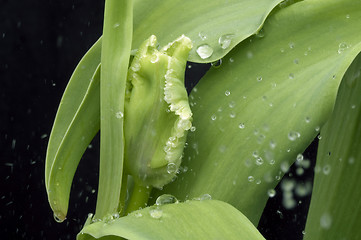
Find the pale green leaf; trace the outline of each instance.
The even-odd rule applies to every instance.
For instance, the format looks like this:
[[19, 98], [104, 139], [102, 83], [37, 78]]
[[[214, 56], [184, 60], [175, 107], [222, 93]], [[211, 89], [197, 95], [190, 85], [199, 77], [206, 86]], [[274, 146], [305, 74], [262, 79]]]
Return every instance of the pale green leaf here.
[[123, 120], [126, 82], [131, 46], [133, 27], [133, 0], [127, 0], [121, 1], [117, 0], [106, 0], [105, 7], [103, 33], [103, 39], [101, 53], [101, 62], [100, 101], [100, 127], [101, 131], [100, 138], [100, 154], [99, 181], [97, 203], [95, 217], [102, 218], [109, 214], [113, 214], [117, 212], [120, 204], [123, 172], [124, 146]]
[[73, 177], [79, 162], [85, 150], [99, 129], [99, 90], [100, 68], [97, 61], [100, 56], [100, 47], [101, 43], [97, 42], [82, 59], [76, 68], [70, 80], [62, 98], [54, 123], [50, 137], [46, 156], [45, 181], [49, 202], [55, 217], [61, 221], [65, 219], [68, 208], [69, 195]]
[[315, 171], [315, 179], [310, 209], [307, 221], [305, 239], [320, 239], [337, 240], [341, 239], [356, 240], [361, 238], [361, 206], [359, 186], [361, 185], [361, 104], [361, 57], [360, 54], [350, 67], [344, 77], [337, 98], [335, 108], [332, 115], [326, 125], [322, 128]]
[[[138, 48], [141, 43], [151, 35], [156, 35], [163, 46], [172, 41], [183, 34], [192, 40], [194, 47], [190, 52], [189, 61], [196, 62], [212, 62], [224, 56], [235, 46], [240, 42], [259, 31], [267, 16], [275, 6], [283, 0], [234, 0], [220, 1], [198, 0], [174, 0], [170, 1], [158, 0], [148, 1], [140, 0], [136, 0], [134, 4], [134, 30], [133, 49]], [[197, 53], [197, 49], [202, 52], [202, 57]]]
[[85, 226], [78, 236], [77, 240], [94, 239], [108, 239], [108, 237], [114, 237], [112, 239], [151, 240], [160, 240], [177, 239], [181, 240], [216, 239], [225, 239], [230, 240], [234, 239], [251, 240], [264, 239], [258, 231], [252, 224], [243, 214], [233, 207], [223, 202], [211, 200], [205, 200], [201, 201], [189, 201], [184, 203], [172, 204], [148, 207], [134, 212], [125, 217], [123, 217], [107, 222], [96, 222]]
[[296, 159], [296, 155], [302, 153], [318, 133], [320, 127], [325, 123], [333, 108], [339, 84], [346, 70], [361, 48], [361, 35], [357, 29], [361, 29], [361, 1], [350, 0], [344, 1], [318, 1], [312, 0], [297, 3], [279, 11], [268, 18], [264, 26], [264, 38], [253, 37], [240, 44], [223, 59], [220, 67], [211, 69], [193, 90], [190, 98], [194, 119], [193, 124], [196, 130], [189, 134], [183, 162], [184, 172], [179, 175], [177, 180], [170, 185], [166, 186], [163, 192], [172, 194], [181, 199], [192, 198], [207, 193], [214, 198], [230, 203], [241, 211], [254, 223], [258, 222], [268, 197], [267, 191], [274, 188], [290, 164]]

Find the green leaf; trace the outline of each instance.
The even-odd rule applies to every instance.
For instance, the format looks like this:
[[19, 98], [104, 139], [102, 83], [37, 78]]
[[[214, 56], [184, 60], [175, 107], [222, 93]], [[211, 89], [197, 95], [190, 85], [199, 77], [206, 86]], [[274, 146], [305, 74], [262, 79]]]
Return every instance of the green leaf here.
[[112, 236], [114, 237], [137, 240], [143, 240], [180, 239], [225, 239], [230, 240], [234, 239], [251, 240], [264, 239], [258, 231], [252, 224], [243, 214], [233, 207], [223, 202], [211, 200], [205, 200], [201, 201], [190, 201], [183, 203], [171, 204], [149, 207], [134, 212], [125, 217], [123, 217], [107, 222], [96, 222], [86, 226], [79, 234], [77, 240], [90, 239], [107, 239]]
[[120, 207], [123, 172], [124, 148], [123, 123], [126, 82], [132, 38], [133, 22], [133, 0], [127, 0], [121, 1], [117, 0], [107, 0], [105, 6], [101, 62], [102, 66], [101, 71], [100, 100], [100, 127], [101, 131], [100, 138], [100, 156], [99, 181], [97, 203], [95, 217], [102, 218], [109, 214], [115, 214]]
[[194, 47], [190, 52], [189, 61], [196, 62], [210, 62], [215, 61], [221, 58], [240, 42], [259, 31], [267, 16], [276, 5], [283, 1], [281, 0], [237, 0], [219, 1], [197, 0], [174, 0], [170, 1], [158, 0], [148, 1], [138, 0], [134, 2], [134, 36], [132, 48], [138, 48], [143, 41], [151, 35], [156, 35], [163, 46], [172, 41], [183, 34], [191, 39]]
[[273, 189], [290, 164], [296, 160], [296, 155], [302, 153], [318, 133], [320, 127], [326, 122], [333, 108], [339, 84], [346, 70], [361, 48], [361, 36], [357, 30], [361, 28], [361, 6], [360, 1], [349, 0], [345, 1], [331, 0], [333, 1], [308, 1], [300, 2], [279, 11], [269, 17], [264, 26], [264, 38], [253, 37], [240, 44], [223, 59], [220, 67], [211, 69], [193, 90], [190, 96], [192, 110], [194, 118], [193, 124], [196, 130], [188, 135], [188, 143], [183, 162], [184, 173], [179, 175], [177, 180], [164, 188], [163, 193], [170, 193], [183, 200], [207, 193], [213, 198], [230, 203], [242, 212], [254, 223], [258, 222], [268, 197], [267, 190]]
[[49, 202], [55, 217], [61, 221], [65, 219], [68, 207], [69, 196], [72, 180], [81, 157], [89, 144], [99, 129], [99, 85], [100, 71], [99, 62], [101, 41], [97, 41], [94, 45], [84, 56], [76, 68], [63, 95], [54, 123], [50, 137], [46, 156], [45, 181]]
[[360, 216], [361, 212], [361, 193], [358, 188], [361, 184], [361, 127], [360, 123], [361, 119], [361, 55], [359, 55], [350, 67], [344, 77], [337, 98], [335, 108], [331, 117], [324, 127], [321, 132], [322, 139], [320, 139], [312, 198], [307, 222], [305, 239], [326, 239], [330, 240], [343, 239], [360, 239], [361, 235], [361, 220]]

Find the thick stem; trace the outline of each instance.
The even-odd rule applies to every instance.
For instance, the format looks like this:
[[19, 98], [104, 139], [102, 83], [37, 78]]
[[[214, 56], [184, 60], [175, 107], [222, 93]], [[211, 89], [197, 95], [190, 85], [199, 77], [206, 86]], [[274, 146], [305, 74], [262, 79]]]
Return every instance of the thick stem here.
[[134, 211], [138, 210], [147, 206], [148, 199], [152, 189], [152, 187], [145, 187], [135, 182], [135, 183], [131, 197], [129, 201], [129, 204], [126, 210], [125, 215]]

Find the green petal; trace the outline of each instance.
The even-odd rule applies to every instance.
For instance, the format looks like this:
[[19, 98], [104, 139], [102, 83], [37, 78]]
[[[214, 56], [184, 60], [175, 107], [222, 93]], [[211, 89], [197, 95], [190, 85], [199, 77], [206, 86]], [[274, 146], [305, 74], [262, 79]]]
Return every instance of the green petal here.
[[153, 34], [157, 36], [160, 42], [160, 45], [164, 45], [181, 35], [184, 34], [192, 40], [194, 47], [190, 53], [189, 60], [195, 62], [211, 62], [221, 58], [240, 42], [259, 31], [267, 16], [276, 5], [283, 1], [281, 0], [230, 0], [226, 1], [190, 0], [175, 0], [169, 1], [159, 0], [147, 1], [137, 0], [134, 4], [134, 32], [133, 49], [138, 47], [147, 37]]
[[75, 171], [84, 152], [99, 129], [99, 90], [100, 68], [97, 61], [100, 57], [100, 49], [101, 43], [99, 40], [86, 54], [79, 63], [74, 72], [63, 95], [54, 123], [50, 137], [46, 156], [45, 181], [49, 202], [56, 218], [60, 221], [64, 220], [67, 213], [70, 190]]
[[361, 184], [361, 127], [360, 123], [361, 117], [361, 57], [360, 54], [350, 67], [344, 77], [337, 98], [335, 108], [331, 117], [321, 132], [322, 139], [320, 140], [317, 159], [317, 163], [315, 171], [315, 179], [310, 209], [307, 221], [305, 239], [326, 239], [330, 240], [343, 239], [360, 239], [361, 235], [361, 221], [360, 217], [361, 213], [361, 193], [358, 188]]
[[237, 239], [252, 240], [265, 239], [245, 216], [230, 205], [219, 201], [209, 200], [191, 201], [184, 203], [172, 204], [149, 207], [132, 213], [125, 217], [120, 218], [107, 222], [97, 222], [86, 226], [79, 234], [77, 240], [88, 239], [107, 239], [112, 236], [116, 239], [149, 240], [174, 239], [178, 239], [182, 240], [187, 239]]
[[156, 49], [157, 44], [155, 36], [152, 36], [141, 45], [129, 69], [127, 90], [126, 97], [125, 114], [126, 164], [127, 168], [132, 175], [145, 186], [154, 186], [159, 188], [170, 181], [175, 175], [180, 164], [187, 133], [191, 126], [192, 114], [189, 106], [187, 93], [184, 84], [184, 73], [189, 52], [192, 46], [189, 38], [182, 36], [159, 51]]
[[361, 9], [360, 1], [303, 1], [281, 10], [269, 17], [264, 26], [264, 38], [254, 37], [240, 44], [223, 59], [220, 67], [211, 69], [194, 89], [190, 97], [196, 131], [189, 134], [183, 167], [189, 170], [178, 176], [177, 180], [164, 188], [163, 192], [172, 194], [181, 199], [191, 198], [206, 193], [210, 194], [213, 198], [230, 203], [244, 213], [253, 223], [257, 223], [268, 198], [267, 191], [275, 187], [279, 179], [296, 158], [297, 154], [302, 153], [318, 133], [319, 128], [324, 124], [331, 113], [339, 84], [346, 70], [361, 48], [361, 36], [356, 29], [361, 29]]

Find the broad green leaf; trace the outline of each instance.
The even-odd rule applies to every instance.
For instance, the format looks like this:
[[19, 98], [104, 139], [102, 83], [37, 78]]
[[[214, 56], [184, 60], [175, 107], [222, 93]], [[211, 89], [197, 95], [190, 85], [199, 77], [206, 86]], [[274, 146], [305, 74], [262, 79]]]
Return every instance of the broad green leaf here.
[[296, 155], [302, 153], [318, 133], [320, 127], [326, 122], [333, 108], [339, 84], [346, 70], [361, 48], [361, 35], [357, 29], [361, 29], [361, 1], [350, 0], [344, 1], [319, 1], [311, 0], [297, 3], [279, 11], [268, 18], [264, 26], [264, 38], [253, 37], [240, 44], [223, 59], [220, 67], [211, 69], [193, 90], [190, 98], [194, 119], [193, 124], [196, 130], [188, 135], [188, 146], [185, 151], [183, 166], [184, 172], [179, 175], [177, 180], [164, 188], [163, 193], [170, 193], [183, 200], [207, 193], [213, 198], [230, 203], [247, 216], [256, 225], [268, 198], [267, 191], [273, 189], [290, 164], [296, 159]]
[[361, 238], [361, 206], [359, 186], [361, 185], [361, 121], [361, 55], [359, 55], [350, 67], [344, 77], [337, 98], [335, 108], [331, 117], [321, 131], [322, 138], [319, 145], [314, 185], [309, 213], [307, 221], [305, 239], [323, 239], [334, 240], [339, 239], [356, 240]]
[[86, 225], [77, 237], [78, 240], [93, 239], [108, 239], [108, 237], [112, 237], [116, 239], [147, 240], [178, 239], [182, 240], [187, 239], [225, 239], [230, 240], [234, 239], [251, 240], [264, 239], [258, 231], [244, 215], [232, 206], [223, 202], [212, 200], [204, 200], [202, 201], [190, 201], [183, 203], [170, 204], [157, 206], [148, 207], [134, 212], [125, 217], [123, 217], [107, 222], [97, 222]]
[[102, 218], [109, 214], [113, 214], [117, 212], [120, 204], [122, 183], [124, 152], [124, 139], [123, 126], [124, 106], [126, 82], [132, 38], [133, 24], [133, 0], [127, 0], [121, 1], [117, 0], [107, 0], [105, 6], [101, 60], [100, 109], [100, 127], [101, 131], [100, 138], [100, 156], [99, 181], [97, 203], [95, 217]]
[[189, 61], [196, 62], [211, 62], [219, 59], [225, 55], [235, 46], [240, 42], [259, 31], [267, 16], [275, 6], [283, 0], [235, 0], [219, 1], [197, 0], [174, 0], [170, 1], [158, 0], [149, 1], [139, 0], [134, 1], [134, 36], [132, 48], [135, 49], [139, 47], [141, 43], [151, 35], [156, 35], [163, 46], [172, 41], [183, 34], [191, 39], [194, 47], [190, 52]]
[[50, 137], [46, 156], [45, 181], [49, 202], [55, 217], [61, 221], [65, 219], [68, 207], [69, 196], [72, 180], [81, 157], [89, 144], [99, 129], [99, 86], [100, 70], [99, 63], [101, 42], [99, 40], [86, 54], [79, 63], [74, 72], [63, 95], [54, 123]]

